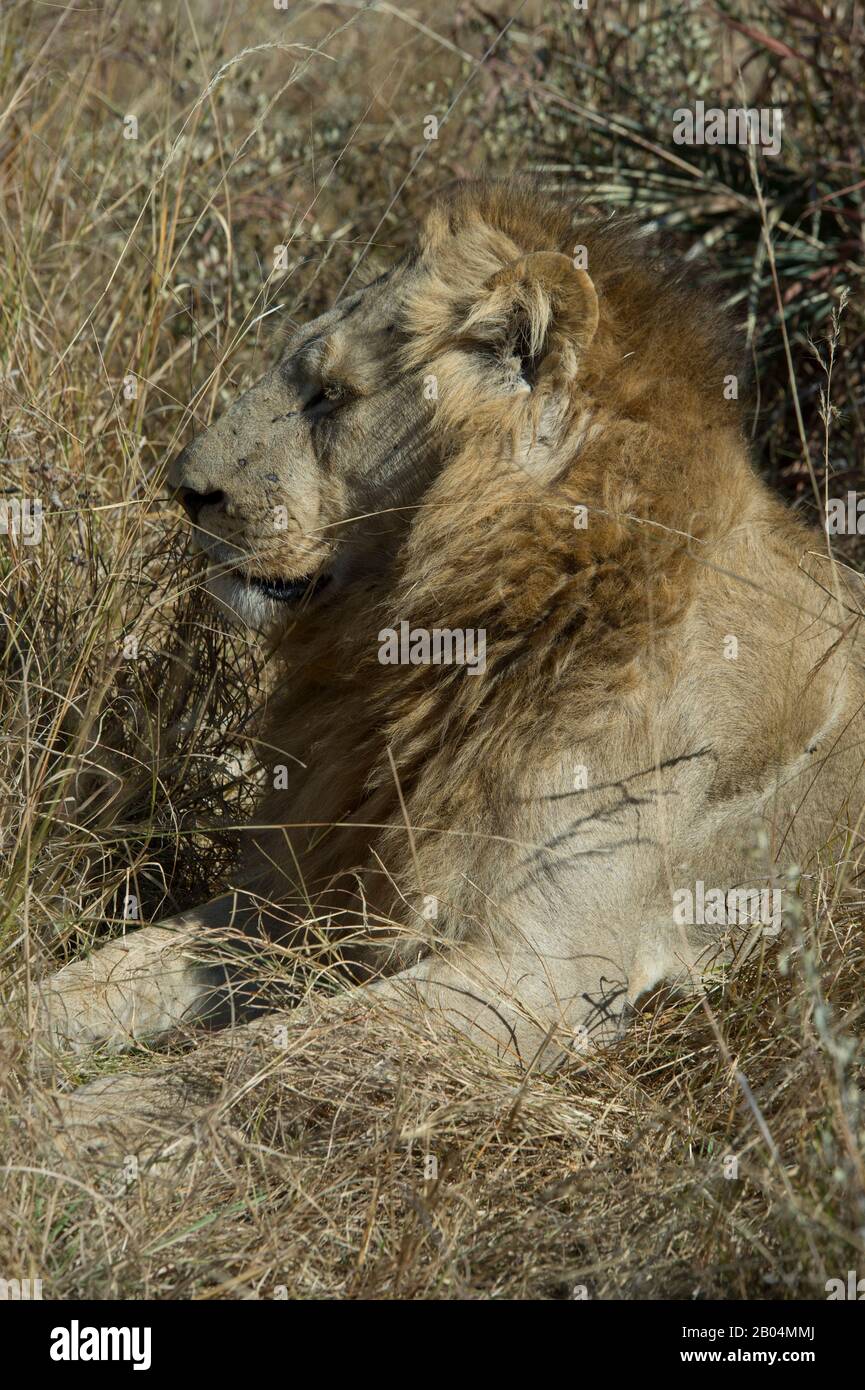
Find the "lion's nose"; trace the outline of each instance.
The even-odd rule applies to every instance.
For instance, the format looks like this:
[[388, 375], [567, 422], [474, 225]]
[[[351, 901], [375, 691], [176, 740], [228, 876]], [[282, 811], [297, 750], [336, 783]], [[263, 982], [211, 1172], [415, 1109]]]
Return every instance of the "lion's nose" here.
[[179, 491], [180, 499], [192, 522], [197, 522], [200, 511], [204, 506], [216, 505], [222, 502], [225, 494], [220, 489], [204, 493], [188, 487], [182, 487]]
[[168, 471], [168, 482], [176, 497], [182, 504], [193, 523], [197, 521], [203, 506], [216, 505], [224, 501], [224, 492], [211, 486], [210, 479], [195, 466], [195, 440], [182, 450], [173, 460]]
[[167, 480], [170, 487], [179, 493], [188, 486], [188, 476], [192, 459], [192, 444], [187, 444], [179, 453], [174, 456], [169, 465], [167, 476]]

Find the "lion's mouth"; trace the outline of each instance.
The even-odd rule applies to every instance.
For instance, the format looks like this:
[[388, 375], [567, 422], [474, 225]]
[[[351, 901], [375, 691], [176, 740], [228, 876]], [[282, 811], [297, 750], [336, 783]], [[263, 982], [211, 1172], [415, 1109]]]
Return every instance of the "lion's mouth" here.
[[294, 579], [280, 578], [251, 578], [247, 581], [263, 595], [277, 602], [288, 604], [296, 604], [305, 599], [310, 600], [318, 595], [331, 579], [330, 574], [309, 575]]

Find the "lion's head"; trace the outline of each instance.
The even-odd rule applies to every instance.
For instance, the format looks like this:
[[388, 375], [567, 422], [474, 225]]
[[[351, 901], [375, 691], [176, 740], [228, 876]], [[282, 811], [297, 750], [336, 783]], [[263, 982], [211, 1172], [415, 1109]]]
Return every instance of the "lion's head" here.
[[[428, 488], [466, 433], [495, 441], [505, 467], [523, 467], [536, 476], [555, 471], [557, 436], [574, 432], [575, 417], [585, 406], [581, 377], [585, 354], [598, 329], [598, 300], [572, 216], [551, 205], [540, 216], [537, 197], [530, 186], [469, 185], [427, 219], [415, 246], [393, 269], [302, 328], [286, 344], [275, 366], [179, 455], [170, 476], [193, 522], [196, 541], [210, 558], [210, 591], [242, 619], [259, 627], [334, 600], [340, 591], [385, 565]], [[605, 354], [592, 352], [594, 377]]]

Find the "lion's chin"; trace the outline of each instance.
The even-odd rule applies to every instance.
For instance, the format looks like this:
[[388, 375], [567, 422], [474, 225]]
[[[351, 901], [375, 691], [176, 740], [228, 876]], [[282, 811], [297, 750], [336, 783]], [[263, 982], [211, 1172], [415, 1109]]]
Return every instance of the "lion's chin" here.
[[248, 585], [258, 591], [263, 597], [276, 603], [294, 606], [313, 601], [329, 583], [331, 576], [327, 574], [316, 574], [293, 579], [253, 577], [247, 581]]
[[243, 578], [237, 574], [210, 574], [207, 583], [208, 591], [221, 610], [239, 625], [265, 631], [278, 627], [289, 617], [305, 611], [318, 601], [320, 595], [330, 582], [330, 575], [308, 576], [294, 580], [282, 579]]

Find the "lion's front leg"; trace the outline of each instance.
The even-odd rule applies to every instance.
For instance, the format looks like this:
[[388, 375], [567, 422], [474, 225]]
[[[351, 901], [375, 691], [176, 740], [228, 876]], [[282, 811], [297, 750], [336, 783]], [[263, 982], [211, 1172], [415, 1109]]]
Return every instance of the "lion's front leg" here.
[[577, 960], [566, 961], [562, 944], [537, 929], [536, 944], [508, 940], [466, 943], [424, 957], [416, 965], [367, 987], [372, 1002], [464, 1036], [474, 1045], [522, 1071], [547, 1070], [572, 1052], [583, 1052], [615, 1041], [632, 1013], [628, 975], [614, 940], [580, 953]]
[[[141, 1160], [141, 1170], [166, 1178], [203, 1143], [211, 1125], [242, 1135], [248, 1116], [260, 1116], [260, 1108], [288, 1074], [303, 1075], [313, 1065], [339, 1069], [352, 1079], [346, 1090], [399, 1085], [404, 1052], [422, 1056], [431, 1039], [439, 1046], [481, 1048], [523, 1072], [551, 1065], [575, 1044], [567, 1006], [538, 1016], [530, 999], [514, 997], [513, 986], [526, 985], [525, 970], [503, 972], [500, 952], [469, 948], [426, 959], [396, 975], [333, 995], [313, 993], [291, 1011], [268, 1014], [255, 1022], [207, 1036], [179, 1057], [168, 1058], [158, 1071], [97, 1077], [74, 1092], [53, 1097], [56, 1144], [70, 1160], [89, 1163], [96, 1159], [107, 1174], [119, 1171], [132, 1153]], [[314, 1123], [316, 1106], [297, 1088], [292, 1090], [291, 1122], [299, 1122], [308, 1110]]]
[[140, 1040], [155, 1041], [200, 1014], [214, 987], [212, 968], [195, 963], [193, 951], [200, 933], [185, 927], [157, 926], [142, 929], [105, 945], [85, 959], [71, 963], [37, 988], [36, 1041], [78, 1052], [97, 1045], [115, 1051]]
[[242, 1013], [252, 992], [238, 946], [253, 914], [258, 921], [258, 911], [238, 894], [229, 894], [166, 923], [136, 930], [99, 948], [83, 960], [73, 962], [36, 987], [35, 1043], [43, 1050], [55, 1048], [80, 1052], [95, 1046], [116, 1052], [138, 1042], [158, 1042], [182, 1026], [198, 1020], [228, 1022]]
[[[201, 1039], [194, 1050], [143, 1077], [101, 1076], [71, 1094], [57, 1097], [58, 1133], [71, 1151], [98, 1152], [109, 1166], [122, 1155], [139, 1151], [157, 1159], [160, 1167], [182, 1151], [178, 1136], [191, 1134], [205, 1113], [234, 1123], [244, 1104], [311, 1048], [327, 1066], [336, 1054], [362, 1071], [372, 1066], [382, 1084], [390, 1072], [399, 1073], [399, 1053], [407, 1045], [416, 1053], [431, 1035], [460, 1047], [466, 1041], [524, 1072], [547, 1068], [575, 1049], [614, 1038], [627, 1002], [624, 982], [610, 983], [610, 957], [588, 956], [584, 973], [571, 980], [567, 992], [552, 987], [543, 958], [535, 951], [464, 942], [427, 957], [398, 974], [332, 995], [313, 993], [291, 1011], [266, 1014], [257, 1021]], [[371, 1032], [377, 1045], [358, 1047]]]

